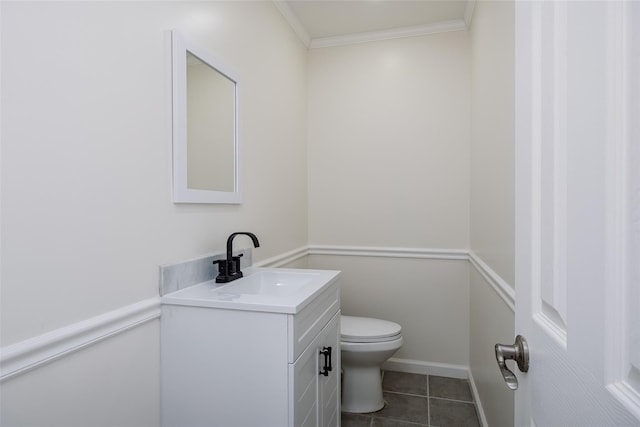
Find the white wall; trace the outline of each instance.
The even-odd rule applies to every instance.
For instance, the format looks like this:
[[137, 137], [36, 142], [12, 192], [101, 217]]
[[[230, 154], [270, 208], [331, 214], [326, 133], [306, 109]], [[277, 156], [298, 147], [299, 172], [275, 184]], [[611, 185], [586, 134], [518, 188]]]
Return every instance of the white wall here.
[[467, 248], [469, 239], [469, 110], [470, 88], [468, 34], [464, 31], [454, 32], [337, 47], [309, 50], [309, 239], [312, 244], [447, 248]]
[[[2, 246], [1, 337], [4, 348], [112, 311], [158, 296], [158, 266], [224, 250], [226, 237], [235, 230], [255, 231], [263, 246], [252, 253], [256, 262], [307, 244], [306, 103], [306, 50], [271, 2], [247, 2], [2, 2]], [[241, 133], [245, 149], [245, 203], [236, 206], [174, 205], [171, 198], [171, 85], [169, 29], [178, 28], [240, 73], [243, 85]], [[158, 367], [158, 333], [156, 321], [91, 348], [2, 383], [2, 425], [38, 425], [43, 416], [49, 425], [158, 425]], [[117, 402], [140, 401], [141, 405], [118, 414], [113, 399], [117, 393]], [[240, 236], [237, 247], [248, 247], [251, 241]], [[25, 408], [48, 408], [40, 413]], [[108, 360], [109, 376], [102, 372]], [[88, 418], [91, 413], [105, 416]]]
[[494, 347], [496, 343], [511, 344], [515, 341], [514, 324], [514, 312], [498, 297], [496, 293], [487, 282], [475, 269], [471, 269], [470, 292], [470, 360], [469, 364], [473, 379], [488, 427], [505, 427], [512, 426], [514, 421], [514, 392], [508, 389], [499, 371], [495, 356]]
[[514, 247], [515, 207], [514, 198], [515, 194], [514, 149], [515, 145], [514, 114], [514, 9], [512, 1], [501, 1], [481, 0], [476, 3], [471, 31], [472, 97], [471, 126], [471, 249], [501, 277], [513, 286], [515, 274]]
[[408, 370], [415, 368], [413, 361], [417, 361], [427, 371], [435, 372], [434, 366], [441, 364], [449, 365], [453, 369], [464, 369], [468, 366], [469, 290], [469, 267], [466, 261], [399, 258], [384, 258], [353, 256], [327, 256], [311, 255], [308, 263], [315, 268], [338, 269], [342, 271], [341, 283], [342, 287], [341, 300], [342, 313], [351, 315], [380, 318], [394, 321], [401, 324], [404, 344], [393, 358], [404, 360]]
[[309, 108], [308, 112], [309, 176], [309, 239], [311, 247], [327, 246], [330, 254], [310, 256], [309, 267], [343, 270], [342, 313], [390, 319], [402, 324], [405, 343], [395, 357], [431, 363], [468, 365], [468, 264], [461, 260], [411, 259], [401, 257], [347, 256], [336, 255], [336, 250], [343, 246], [363, 247], [365, 253], [372, 248], [467, 249], [469, 240], [469, 162], [470, 90], [469, 39], [465, 31], [309, 50]]
[[514, 165], [514, 7], [512, 1], [481, 1], [476, 2], [471, 30], [472, 103], [471, 114], [471, 252], [487, 265], [488, 279], [473, 269], [471, 274], [470, 317], [470, 367], [489, 426], [513, 426], [513, 392], [507, 389], [497, 367], [493, 347], [495, 343], [511, 344], [514, 340], [514, 314], [509, 301], [502, 298], [494, 288], [504, 286], [503, 295], [513, 290], [515, 262], [514, 245], [514, 224], [515, 220]]
[[91, 346], [82, 351], [73, 353], [41, 368], [29, 371], [19, 376], [2, 383], [2, 425], [7, 427], [20, 426], [45, 427], [81, 427], [107, 425], [128, 427], [159, 426], [159, 398], [160, 388], [159, 365], [159, 321], [156, 320]]
[[[433, 363], [470, 365], [491, 425], [508, 425], [512, 394], [505, 389], [486, 343], [513, 341], [512, 313], [481, 276], [454, 252], [470, 248], [506, 283], [513, 285], [512, 54], [512, 3], [478, 2], [471, 33], [457, 32], [305, 51], [271, 2], [2, 2], [2, 234], [1, 345], [5, 348], [157, 296], [158, 266], [223, 250], [227, 234], [240, 230], [255, 231], [263, 246], [252, 254], [257, 262], [306, 246], [385, 248], [443, 249], [447, 259], [321, 255], [295, 260], [289, 266], [344, 270], [343, 306], [345, 313], [389, 318], [403, 324], [406, 342], [398, 357]], [[151, 322], [0, 384], [2, 391], [0, 424], [5, 425], [101, 425], [158, 425], [158, 322]], [[242, 136], [245, 147], [245, 203], [235, 206], [174, 205], [171, 200], [171, 130], [169, 29], [182, 30], [240, 73], [243, 84]], [[249, 240], [238, 238], [238, 246], [249, 246]], [[114, 413], [114, 401], [125, 409]]]

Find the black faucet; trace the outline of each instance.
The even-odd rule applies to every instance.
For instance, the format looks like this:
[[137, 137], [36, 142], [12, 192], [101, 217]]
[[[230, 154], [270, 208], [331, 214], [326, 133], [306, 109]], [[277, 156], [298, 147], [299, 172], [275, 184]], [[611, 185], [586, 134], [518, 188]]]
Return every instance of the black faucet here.
[[213, 264], [218, 264], [218, 269], [219, 273], [216, 279], [216, 283], [227, 283], [240, 278], [244, 276], [240, 268], [240, 258], [242, 254], [234, 257], [232, 254], [232, 245], [234, 237], [241, 234], [249, 236], [252, 240], [255, 248], [260, 247], [259, 241], [253, 233], [247, 232], [235, 232], [228, 237], [226, 247], [226, 259], [222, 259], [213, 261]]

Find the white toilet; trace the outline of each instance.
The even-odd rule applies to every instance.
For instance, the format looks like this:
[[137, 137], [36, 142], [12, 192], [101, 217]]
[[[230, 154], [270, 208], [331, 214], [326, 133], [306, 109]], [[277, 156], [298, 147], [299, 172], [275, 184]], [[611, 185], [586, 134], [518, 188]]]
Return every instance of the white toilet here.
[[381, 365], [399, 349], [403, 343], [400, 324], [378, 319], [342, 315], [340, 323], [341, 327], [341, 340], [342, 386], [342, 412], [363, 413], [378, 411], [384, 407], [384, 403], [382, 391]]

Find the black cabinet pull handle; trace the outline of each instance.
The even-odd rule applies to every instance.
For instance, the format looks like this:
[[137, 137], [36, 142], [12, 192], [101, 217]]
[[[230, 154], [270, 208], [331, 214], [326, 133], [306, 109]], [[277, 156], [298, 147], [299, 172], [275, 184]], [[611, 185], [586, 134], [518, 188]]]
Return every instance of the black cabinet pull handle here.
[[332, 357], [331, 359], [332, 351], [332, 347], [328, 346], [330, 347], [323, 347], [323, 348], [320, 352], [320, 354], [324, 356], [324, 366], [320, 372], [318, 373], [321, 375], [328, 376], [330, 371], [332, 371]]

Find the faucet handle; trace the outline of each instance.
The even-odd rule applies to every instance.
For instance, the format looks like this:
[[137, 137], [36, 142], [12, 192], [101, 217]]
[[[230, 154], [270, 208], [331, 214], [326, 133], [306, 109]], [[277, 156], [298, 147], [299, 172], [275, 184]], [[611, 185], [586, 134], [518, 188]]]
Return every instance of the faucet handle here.
[[244, 256], [241, 252], [238, 256], [233, 256], [232, 258], [232, 262], [230, 266], [230, 274], [233, 274], [241, 271], [241, 262], [240, 257]]
[[226, 259], [219, 259], [213, 261], [213, 264], [218, 264], [218, 271], [220, 275], [225, 275], [225, 277], [228, 273], [229, 266]]

